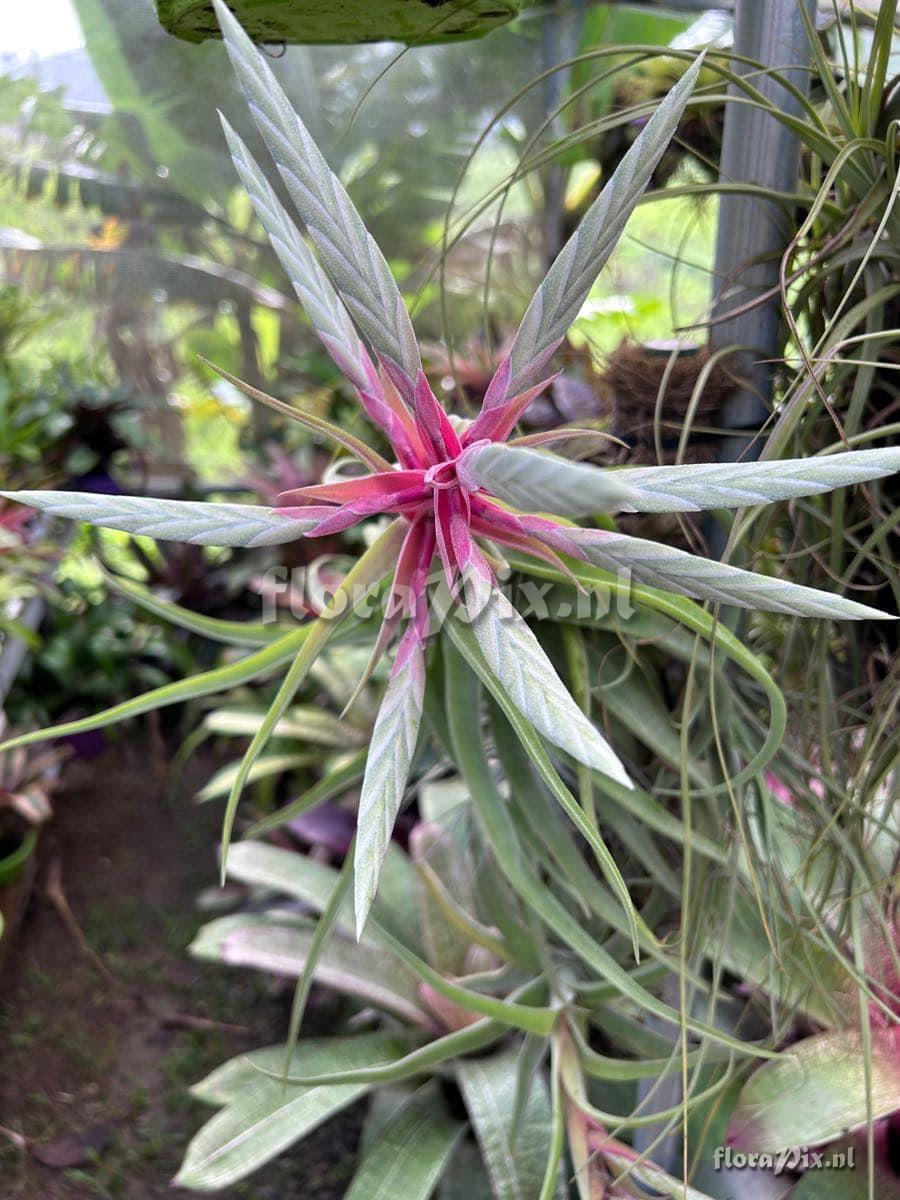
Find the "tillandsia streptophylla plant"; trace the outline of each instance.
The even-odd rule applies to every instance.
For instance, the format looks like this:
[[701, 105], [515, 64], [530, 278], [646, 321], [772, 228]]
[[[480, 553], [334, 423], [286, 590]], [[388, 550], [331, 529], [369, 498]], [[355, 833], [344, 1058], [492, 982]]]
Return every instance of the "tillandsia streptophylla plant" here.
[[[364, 927], [415, 749], [424, 703], [427, 640], [432, 632], [432, 561], [438, 559], [455, 604], [466, 613], [484, 666], [512, 706], [550, 743], [622, 789], [633, 786], [618, 756], [567, 690], [534, 634], [500, 590], [484, 542], [496, 544], [571, 579], [571, 560], [629, 574], [635, 581], [700, 599], [811, 616], [855, 619], [887, 615], [852, 601], [687, 554], [666, 546], [535, 514], [549, 511], [561, 518], [616, 511], [680, 511], [764, 504], [883, 476], [900, 466], [899, 450], [866, 450], [803, 460], [612, 471], [581, 465], [509, 442], [520, 417], [549, 381], [543, 375], [641, 196], [691, 95], [701, 64], [699, 59], [664, 99], [541, 283], [474, 419], [466, 426], [451, 420], [427, 384], [408, 311], [383, 256], [260, 54], [221, 1], [215, 3], [225, 42], [253, 115], [319, 257], [315, 257], [238, 135], [222, 120], [236, 168], [277, 253], [326, 348], [352, 384], [367, 415], [389, 440], [396, 456], [393, 464], [352, 435], [317, 418], [294, 414], [359, 460], [369, 473], [284, 493], [277, 508], [48, 492], [6, 493], [47, 512], [137, 534], [212, 545], [259, 546], [333, 535], [369, 517], [391, 514], [395, 520], [351, 571], [331, 610], [313, 625], [273, 642], [214, 681], [167, 693], [164, 703], [257, 677], [290, 662], [281, 688], [237, 771], [225, 815], [224, 846], [227, 850], [238, 800], [253, 765], [338, 621], [354, 588], [376, 586], [394, 570], [373, 662], [400, 633], [393, 670], [373, 732], [359, 806], [355, 869], [356, 931]], [[626, 906], [625, 882], [591, 830], [581, 825]], [[150, 696], [120, 708], [118, 716], [143, 711], [159, 702]]]

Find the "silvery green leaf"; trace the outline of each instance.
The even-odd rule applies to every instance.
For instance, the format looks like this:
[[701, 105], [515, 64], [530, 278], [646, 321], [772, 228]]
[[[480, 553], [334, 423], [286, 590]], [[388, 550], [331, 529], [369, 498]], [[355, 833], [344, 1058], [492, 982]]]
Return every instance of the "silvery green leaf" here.
[[900, 447], [843, 452], [801, 459], [730, 463], [708, 463], [666, 467], [630, 468], [615, 472], [617, 480], [636, 497], [622, 506], [631, 512], [669, 512], [759, 505], [801, 496], [814, 495], [852, 484], [889, 475], [900, 470]]
[[620, 481], [621, 472], [580, 464], [543, 451], [513, 447], [501, 442], [493, 442], [474, 446], [464, 454], [465, 473], [496, 497], [520, 509], [582, 516], [594, 513], [617, 511], [634, 502], [636, 494]]
[[373, 348], [393, 361], [414, 382], [421, 363], [410, 318], [384, 256], [367, 230], [346, 191], [332, 171], [301, 120], [292, 107], [266, 61], [221, 0], [213, 2], [229, 55], [240, 81], [254, 119], [284, 179], [289, 194], [303, 220], [324, 265], [356, 323]]
[[[309, 1088], [287, 1085], [254, 1069], [252, 1062], [272, 1064], [269, 1069], [280, 1070], [284, 1062], [284, 1048], [279, 1046], [270, 1058], [260, 1059], [268, 1050], [241, 1056], [215, 1073], [221, 1077], [233, 1066], [241, 1085], [230, 1085], [223, 1094], [219, 1085], [212, 1093], [218, 1103], [227, 1096], [225, 1106], [204, 1125], [190, 1143], [175, 1184], [198, 1191], [218, 1191], [249, 1175], [366, 1093], [371, 1084], [343, 1084]], [[355, 1070], [379, 1064], [392, 1055], [384, 1034], [357, 1038], [329, 1039], [313, 1044], [311, 1054], [305, 1045], [295, 1053], [292, 1067], [315, 1070], [327, 1061], [327, 1071]], [[205, 1099], [204, 1085], [213, 1083], [212, 1077], [200, 1087]], [[322, 1054], [314, 1053], [321, 1046]]]
[[524, 510], [553, 512], [574, 517], [609, 511], [656, 512], [688, 511], [765, 504], [796, 497], [823, 493], [842, 486], [889, 475], [900, 469], [900, 450], [893, 448], [845, 452], [826, 456], [768, 462], [694, 464], [684, 466], [612, 469], [573, 462], [550, 453], [496, 443], [474, 446], [464, 457], [465, 470], [475, 481], [501, 499]]
[[[252, 784], [275, 775], [283, 775], [289, 772], [317, 762], [317, 756], [313, 754], [275, 754], [260, 757], [252, 766], [247, 777], [247, 783]], [[204, 803], [227, 796], [232, 787], [240, 766], [239, 762], [229, 764], [217, 771], [196, 796], [197, 802]]]
[[[348, 750], [365, 743], [366, 735], [360, 729], [324, 710], [311, 705], [295, 705], [288, 710], [273, 729], [273, 736], [296, 739], [301, 741]], [[266, 713], [257, 709], [235, 707], [216, 710], [204, 717], [203, 726], [212, 733], [228, 736], [254, 736], [264, 724]]]
[[[228, 965], [249, 967], [291, 978], [300, 977], [309, 954], [314, 932], [310, 927], [298, 924], [290, 915], [267, 915], [239, 914], [217, 919], [203, 926], [190, 946], [190, 952], [195, 958], [222, 962]], [[313, 976], [317, 982], [390, 1012], [412, 1024], [430, 1026], [432, 1022], [420, 1004], [418, 979], [406, 966], [388, 953], [384, 948], [356, 942], [342, 936], [333, 936], [320, 953]]]
[[376, 892], [384, 858], [403, 796], [415, 750], [422, 713], [424, 694], [424, 662], [421, 649], [417, 649], [405, 664], [393, 674], [386, 691], [372, 733], [358, 810], [357, 833], [354, 868], [354, 891], [357, 937], [361, 935]]
[[346, 1197], [347, 1200], [427, 1200], [432, 1194], [465, 1127], [462, 1123], [449, 1116], [441, 1100], [436, 1083], [431, 1081], [406, 1101], [379, 1132], [378, 1137], [364, 1155]]
[[641, 133], [556, 259], [527, 309], [510, 351], [511, 374], [506, 394], [515, 395], [532, 383], [577, 316], [593, 284], [619, 239], [630, 215], [647, 186], [658, 163], [676, 129], [699, 72], [703, 58], [698, 58], [661, 102]]
[[748, 571], [656, 542], [605, 531], [575, 531], [572, 538], [593, 564], [614, 573], [628, 571], [637, 582], [697, 599], [714, 601], [746, 608], [811, 617], [831, 617], [837, 619], [890, 618], [889, 614], [837, 595], [799, 585], [774, 577]]
[[[518, 1055], [515, 1047], [485, 1058], [467, 1058], [458, 1063], [456, 1070], [458, 1082], [476, 1135], [495, 1200], [531, 1200], [540, 1193], [550, 1149], [551, 1135], [551, 1109], [544, 1078], [540, 1075], [533, 1076], [518, 1129], [513, 1128], [518, 1074]], [[565, 1189], [560, 1185], [555, 1195], [565, 1195]]]
[[356, 386], [365, 388], [368, 382], [362, 366], [366, 353], [350, 318], [334, 287], [244, 143], [225, 118], [221, 116], [224, 133], [238, 174], [268, 235], [273, 248], [289, 278], [302, 305], [317, 331], [325, 336], [328, 349], [337, 348], [340, 353], [338, 364]]
[[[370, 1066], [376, 1066], [402, 1057], [409, 1049], [409, 1037], [380, 1032], [341, 1037], [306, 1038], [291, 1052], [287, 1067], [288, 1077], [309, 1077], [355, 1071]], [[249, 1086], [268, 1080], [280, 1085], [280, 1081], [272, 1076], [284, 1072], [288, 1048], [285, 1044], [275, 1044], [240, 1054], [222, 1063], [189, 1090], [191, 1095], [204, 1103], [220, 1107], [237, 1101]], [[302, 1085], [288, 1084], [290, 1090], [299, 1090]]]
[[824, 1143], [864, 1126], [869, 1118], [874, 1121], [900, 1110], [900, 1070], [893, 1031], [873, 1030], [871, 1047], [868, 1053], [858, 1030], [842, 1029], [811, 1036], [789, 1047], [780, 1059], [767, 1062], [754, 1073], [743, 1087], [729, 1125], [729, 1143], [740, 1149], [777, 1154], [783, 1150]]
[[213, 546], [256, 547], [280, 544], [299, 539], [315, 522], [286, 517], [267, 507], [241, 504], [183, 501], [62, 491], [17, 491], [0, 494], [55, 516], [87, 522], [94, 525], [158, 539]]
[[466, 583], [467, 608], [478, 645], [491, 671], [507, 691], [513, 703], [543, 736], [572, 755], [575, 759], [629, 787], [633, 786], [619, 758], [569, 693], [537, 639], [508, 599], [487, 580], [470, 570]]

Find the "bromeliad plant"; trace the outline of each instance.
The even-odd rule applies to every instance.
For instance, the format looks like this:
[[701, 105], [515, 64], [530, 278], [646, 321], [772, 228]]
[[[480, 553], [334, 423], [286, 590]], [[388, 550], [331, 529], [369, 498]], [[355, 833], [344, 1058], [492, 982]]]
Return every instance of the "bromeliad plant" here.
[[[288, 635], [221, 677], [221, 687], [293, 660], [272, 707], [237, 772], [225, 819], [226, 850], [240, 793], [255, 761], [314, 660], [334, 630], [355, 587], [372, 588], [393, 568], [386, 613], [373, 654], [373, 663], [405, 622], [389, 684], [373, 733], [360, 804], [356, 872], [357, 929], [361, 932], [377, 886], [378, 871], [404, 788], [422, 716], [432, 560], [439, 558], [446, 585], [469, 615], [480, 655], [517, 710], [552, 744], [624, 788], [633, 786], [618, 756], [567, 691], [543, 649], [496, 584], [488, 543], [497, 543], [571, 579], [566, 559], [585, 562], [682, 595], [785, 613], [855, 619], [885, 615], [856, 602], [689, 555], [671, 547], [535, 515], [536, 510], [571, 516], [617, 511], [680, 511], [762, 504], [884, 476], [898, 467], [900, 451], [872, 450], [794, 461], [608, 471], [577, 464], [509, 442], [521, 415], [549, 381], [541, 377], [617, 240], [668, 142], [696, 81], [701, 62], [689, 69], [659, 107], [539, 287], [474, 421], [464, 427], [445, 412], [426, 381], [410, 318], [386, 263], [344, 190], [281, 91], [269, 67], [222, 3], [217, 5], [227, 47], [252, 112], [320, 258], [315, 257], [238, 135], [222, 120], [237, 171], [323, 343], [353, 386], [368, 416], [390, 440], [397, 460], [390, 464], [369, 445], [320, 419], [293, 413], [317, 431], [330, 437], [367, 468], [367, 474], [289, 491], [275, 508], [49, 492], [5, 493], [48, 512], [133, 533], [203, 544], [258, 547], [335, 534], [369, 517], [391, 513], [395, 519], [347, 578], [330, 611], [311, 627]], [[187, 681], [178, 698], [204, 690]], [[126, 712], [141, 711], [152, 702], [133, 702]]]

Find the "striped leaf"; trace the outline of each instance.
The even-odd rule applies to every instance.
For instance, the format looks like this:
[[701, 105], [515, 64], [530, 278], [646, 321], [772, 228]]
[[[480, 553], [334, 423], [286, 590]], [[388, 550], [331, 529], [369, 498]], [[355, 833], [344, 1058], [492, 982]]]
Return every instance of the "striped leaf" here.
[[570, 754], [577, 760], [630, 788], [632, 784], [622, 764], [610, 746], [571, 696], [534, 634], [506, 597], [478, 574], [470, 571], [467, 576], [467, 608], [477, 643], [491, 671], [503, 686], [516, 707], [544, 737]]
[[497, 442], [474, 446], [463, 456], [463, 469], [466, 475], [499, 499], [522, 510], [577, 515], [616, 511], [634, 502], [636, 495], [618, 479], [622, 473], [573, 462], [542, 451], [514, 447]]
[[[175, 1184], [197, 1191], [217, 1191], [239, 1181], [301, 1139], [370, 1090], [371, 1084], [350, 1084], [313, 1087], [285, 1086], [280, 1079], [267, 1077], [253, 1066], [267, 1050], [249, 1056], [243, 1055], [222, 1067], [196, 1089], [199, 1096], [226, 1105], [202, 1128], [190, 1143]], [[393, 1056], [391, 1042], [383, 1035], [370, 1035], [357, 1038], [329, 1039], [300, 1048], [295, 1055], [295, 1068], [329, 1069], [330, 1071], [355, 1070], [380, 1063]], [[284, 1061], [284, 1047], [277, 1047], [273, 1070], [279, 1070]]]
[[637, 497], [622, 507], [637, 512], [668, 512], [761, 505], [796, 497], [819, 494], [844, 486], [889, 475], [900, 469], [900, 447], [845, 452], [809, 458], [752, 462], [695, 464], [683, 466], [624, 469], [616, 473], [617, 479]]
[[474, 481], [508, 503], [525, 510], [554, 512], [561, 515], [580, 516], [609, 511], [666, 512], [761, 505], [796, 497], [822, 493], [854, 483], [889, 475], [900, 469], [900, 448], [845, 452], [827, 456], [766, 462], [693, 464], [685, 466], [615, 470], [573, 462], [553, 454], [496, 443], [473, 447], [464, 457], [464, 468]]
[[346, 1200], [394, 1200], [402, 1196], [404, 1200], [428, 1200], [442, 1175], [465, 1127], [446, 1113], [434, 1083], [428, 1083], [407, 1100], [380, 1132], [377, 1139], [365, 1155], [346, 1195]]
[[228, 53], [250, 107], [250, 111], [280, 171], [293, 202], [303, 220], [325, 268], [362, 333], [376, 351], [401, 368], [411, 383], [422, 366], [410, 318], [385, 258], [367, 230], [348, 195], [289, 102], [266, 61], [221, 0], [213, 1]]
[[361, 935], [376, 892], [384, 858], [403, 796], [415, 750], [422, 713], [425, 687], [424, 657], [420, 646], [416, 645], [409, 658], [394, 670], [379, 711], [372, 734], [359, 804], [354, 873], [354, 890], [357, 937]]
[[[514, 1047], [487, 1058], [467, 1058], [457, 1065], [457, 1078], [481, 1151], [495, 1200], [532, 1200], [540, 1194], [550, 1150], [551, 1126], [550, 1104], [542, 1075], [533, 1076], [517, 1129], [513, 1127], [518, 1079], [518, 1054]], [[561, 1187], [551, 1195], [565, 1194]]]
[[605, 531], [570, 530], [572, 541], [586, 554], [590, 562], [613, 573], [627, 571], [638, 582], [697, 599], [709, 600], [757, 610], [771, 611], [808, 617], [830, 617], [836, 619], [891, 618], [889, 614], [848, 599], [767, 575], [751, 572], [659, 543]]
[[871, 1053], [867, 1053], [861, 1034], [852, 1030], [837, 1030], [810, 1037], [790, 1047], [780, 1059], [765, 1064], [750, 1077], [742, 1090], [729, 1125], [729, 1143], [738, 1148], [777, 1154], [782, 1150], [824, 1143], [866, 1125], [870, 1102], [873, 1122], [900, 1109], [900, 1073], [894, 1031], [873, 1031]]
[[[410, 1049], [409, 1037], [380, 1032], [341, 1037], [306, 1038], [291, 1052], [288, 1064], [288, 1079], [339, 1076], [343, 1073], [353, 1073], [402, 1058]], [[287, 1047], [283, 1044], [275, 1044], [240, 1054], [216, 1067], [212, 1072], [190, 1088], [191, 1095], [201, 1102], [218, 1107], [223, 1107], [239, 1099], [248, 1086], [268, 1080], [282, 1082], [272, 1077], [284, 1074]], [[290, 1083], [288, 1087], [295, 1088], [310, 1086]]]
[[[202, 927], [190, 947], [190, 953], [196, 958], [252, 968], [291, 978], [299, 977], [307, 960], [314, 935], [312, 928], [295, 923], [286, 913], [282, 919], [266, 915], [238, 914], [215, 920]], [[380, 947], [357, 943], [336, 935], [321, 951], [314, 975], [317, 982], [385, 1010], [412, 1024], [431, 1027], [432, 1021], [421, 1006], [417, 979], [414, 974]]]
[[344, 306], [329, 279], [244, 143], [225, 118], [221, 116], [222, 125], [235, 168], [277, 255], [305, 311], [330, 352], [334, 352], [339, 367], [356, 386], [365, 389], [369, 383], [363, 364], [368, 356]]
[[510, 350], [510, 376], [506, 390], [507, 396], [514, 396], [533, 383], [577, 316], [593, 284], [619, 239], [630, 215], [651, 179], [654, 170], [674, 134], [701, 67], [701, 57], [687, 71], [658, 106], [643, 130], [558, 256], [528, 307]]
[[55, 516], [82, 521], [94, 525], [158, 539], [213, 546], [252, 547], [275, 545], [297, 540], [316, 523], [314, 518], [301, 520], [285, 517], [267, 507], [241, 504], [183, 501], [62, 491], [19, 491], [0, 494]]
[[[247, 783], [252, 784], [264, 779], [285, 774], [316, 762], [318, 758], [313, 754], [275, 754], [261, 757], [254, 763], [247, 777]], [[229, 794], [239, 769], [240, 763], [230, 763], [217, 771], [195, 797], [198, 802], [203, 803], [222, 798]]]
[[[306, 742], [343, 749], [348, 749], [363, 744], [367, 737], [361, 730], [326, 711], [311, 705], [296, 705], [289, 709], [273, 729], [273, 737], [294, 738]], [[253, 736], [258, 732], [265, 719], [266, 713], [257, 709], [243, 708], [230, 708], [217, 710], [204, 717], [203, 726], [213, 733], [228, 736]]]

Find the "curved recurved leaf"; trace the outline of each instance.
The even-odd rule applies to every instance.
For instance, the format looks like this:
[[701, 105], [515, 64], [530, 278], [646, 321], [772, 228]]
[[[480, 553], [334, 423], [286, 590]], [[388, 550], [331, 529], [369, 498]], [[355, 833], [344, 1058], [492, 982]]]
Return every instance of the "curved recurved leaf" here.
[[315, 524], [315, 519], [297, 519], [286, 517], [267, 507], [241, 504], [183, 501], [62, 491], [0, 492], [0, 496], [11, 499], [56, 516], [157, 539], [215, 546], [252, 547], [275, 545], [297, 540]]
[[607, 742], [570, 695], [542, 647], [523, 619], [504, 595], [475, 572], [469, 571], [466, 581], [467, 608], [477, 643], [491, 671], [504, 686], [515, 705], [544, 737], [570, 754], [577, 760], [631, 788], [632, 784], [623, 765]]
[[748, 571], [656, 542], [605, 531], [570, 530], [573, 540], [593, 564], [611, 572], [626, 570], [639, 582], [690, 597], [755, 609], [812, 617], [829, 617], [837, 619], [890, 618], [888, 614], [846, 598], [770, 576]]
[[288, 191], [330, 276], [360, 330], [375, 350], [401, 368], [412, 384], [422, 366], [410, 318], [384, 256], [367, 230], [348, 195], [292, 107], [266, 61], [221, 0], [213, 1], [228, 52], [245, 94], [252, 115], [284, 179]]
[[383, 861], [406, 785], [416, 745], [423, 707], [425, 680], [423, 651], [417, 646], [410, 657], [393, 673], [380, 708], [372, 734], [358, 809], [354, 888], [357, 937], [361, 935], [376, 892]]

